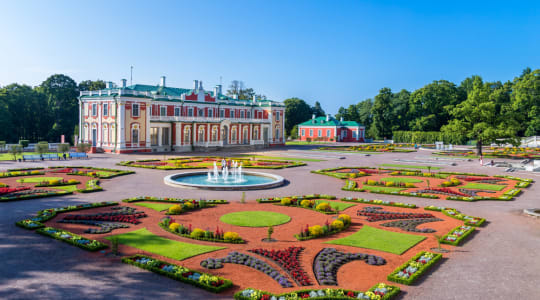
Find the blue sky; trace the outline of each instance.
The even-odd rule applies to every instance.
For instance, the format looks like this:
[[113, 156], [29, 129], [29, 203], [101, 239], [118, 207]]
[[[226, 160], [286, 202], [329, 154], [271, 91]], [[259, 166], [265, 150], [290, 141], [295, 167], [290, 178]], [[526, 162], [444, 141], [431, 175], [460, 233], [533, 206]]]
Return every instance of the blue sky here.
[[510, 80], [528, 66], [534, 69], [540, 67], [540, 1], [534, 1], [280, 1], [254, 1], [3, 1], [0, 10], [0, 86], [15, 82], [37, 85], [53, 73], [64, 73], [79, 81], [98, 78], [119, 83], [121, 78], [129, 78], [130, 65], [134, 66], [134, 83], [157, 84], [161, 75], [166, 75], [168, 86], [191, 87], [193, 78], [203, 80], [206, 90], [219, 83], [220, 75], [225, 86], [235, 79], [276, 101], [298, 96], [312, 104], [318, 100], [327, 112], [336, 113], [338, 108], [375, 96], [380, 88], [389, 87], [396, 91], [403, 89], [414, 90], [434, 80], [445, 79], [458, 83], [467, 76], [478, 74], [486, 80]]

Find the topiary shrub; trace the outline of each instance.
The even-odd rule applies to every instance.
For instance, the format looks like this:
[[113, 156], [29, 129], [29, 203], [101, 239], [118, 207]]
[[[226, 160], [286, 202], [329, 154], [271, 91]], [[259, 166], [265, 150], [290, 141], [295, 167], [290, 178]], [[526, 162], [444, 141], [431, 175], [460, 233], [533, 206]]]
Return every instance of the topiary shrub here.
[[313, 203], [312, 205], [312, 201], [308, 200], [302, 200], [300, 204], [301, 206], [305, 208], [309, 208], [312, 207]]
[[172, 223], [169, 225], [169, 229], [174, 232], [177, 232], [180, 226], [180, 224], [176, 223]]
[[197, 228], [196, 228], [191, 232], [190, 237], [195, 238], [200, 238], [204, 237], [205, 233], [205, 231], [201, 229]]
[[340, 230], [343, 229], [344, 225], [345, 224], [341, 221], [339, 220], [335, 220], [331, 223], [331, 227], [336, 230]]
[[330, 204], [326, 202], [323, 202], [321, 203], [316, 206], [316, 210], [323, 211], [330, 211], [331, 209]]
[[234, 232], [231, 232], [229, 231], [224, 233], [223, 239], [229, 241], [235, 241], [240, 239], [240, 237], [238, 233]]
[[344, 224], [350, 224], [351, 222], [351, 216], [346, 214], [340, 214], [338, 217], [338, 219], [343, 221]]
[[282, 204], [280, 205], [290, 205], [291, 203], [291, 198], [287, 197], [283, 197], [285, 198], [282, 198], [280, 203]]
[[186, 202], [183, 204], [184, 208], [188, 209], [192, 209], [194, 208], [194, 204], [191, 202]]
[[323, 234], [324, 233], [323, 228], [319, 225], [315, 225], [308, 228], [310, 234], [314, 236], [318, 236]]

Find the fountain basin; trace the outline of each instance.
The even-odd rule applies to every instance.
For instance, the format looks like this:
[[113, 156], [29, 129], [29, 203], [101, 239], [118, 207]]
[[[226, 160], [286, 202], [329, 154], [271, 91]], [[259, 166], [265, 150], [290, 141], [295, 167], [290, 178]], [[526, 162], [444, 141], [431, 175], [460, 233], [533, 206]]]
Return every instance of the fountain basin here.
[[218, 190], [244, 190], [265, 189], [280, 186], [284, 184], [284, 178], [280, 176], [272, 174], [259, 172], [243, 171], [242, 176], [243, 181], [235, 182], [231, 179], [226, 181], [221, 178], [215, 181], [209, 180], [207, 171], [199, 171], [197, 172], [177, 173], [165, 177], [164, 182], [165, 184], [177, 187], [197, 189]]

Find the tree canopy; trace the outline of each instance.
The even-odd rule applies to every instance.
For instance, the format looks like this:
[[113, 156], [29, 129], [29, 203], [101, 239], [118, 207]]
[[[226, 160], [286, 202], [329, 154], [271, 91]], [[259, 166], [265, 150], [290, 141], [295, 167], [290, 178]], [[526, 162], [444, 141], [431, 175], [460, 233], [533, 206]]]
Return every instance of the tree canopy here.
[[308, 120], [312, 117], [312, 110], [310, 106], [303, 100], [298, 98], [289, 98], [284, 101], [285, 107], [285, 131], [287, 136], [289, 136], [293, 127], [298, 124], [304, 122]]

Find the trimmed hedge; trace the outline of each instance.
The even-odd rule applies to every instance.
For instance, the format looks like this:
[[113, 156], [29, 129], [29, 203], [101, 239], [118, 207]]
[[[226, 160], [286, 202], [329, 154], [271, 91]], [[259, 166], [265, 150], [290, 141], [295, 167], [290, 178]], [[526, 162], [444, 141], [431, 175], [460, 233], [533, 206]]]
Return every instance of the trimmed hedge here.
[[[152, 169], [171, 170], [194, 169], [203, 169], [207, 167], [201, 166], [180, 166], [158, 165], [148, 165], [138, 164], [136, 163], [149, 162], [158, 162], [163, 161], [158, 159], [153, 159], [149, 160], [127, 161], [122, 161], [116, 165], [124, 166], [144, 168]], [[307, 165], [306, 163], [297, 161], [275, 160], [264, 160], [254, 160], [260, 162], [276, 162], [283, 163], [286, 165], [266, 166], [248, 165], [244, 165], [243, 168], [266, 169], [280, 169]], [[195, 156], [193, 157], [186, 157], [172, 158], [168, 159], [169, 161], [173, 160], [180, 161], [185, 161], [182, 163], [204, 162], [204, 159], [221, 159], [223, 156]], [[228, 157], [225, 159], [229, 160], [233, 159], [237, 161], [244, 162], [252, 162], [253, 160], [245, 158], [236, 158]]]
[[424, 210], [437, 211], [441, 212], [447, 216], [452, 217], [452, 218], [464, 221], [465, 225], [478, 227], [482, 225], [485, 221], [485, 219], [483, 218], [474, 217], [466, 215], [461, 213], [457, 210], [453, 208], [438, 207], [432, 206], [431, 206], [424, 207]]
[[[175, 204], [181, 203], [197, 201], [196, 199], [174, 198], [161, 198], [150, 196], [138, 196], [140, 197], [135, 197], [121, 200], [126, 203], [139, 202], [158, 202], [173, 203], [177, 203]], [[211, 199], [209, 200], [205, 200], [207, 204], [228, 204], [228, 200], [215, 199]]]
[[[442, 254], [437, 254], [424, 251], [421, 251], [409, 260], [396, 269], [390, 274], [387, 276], [387, 280], [402, 284], [409, 285], [413, 284], [415, 281], [442, 258]], [[409, 278], [405, 278], [397, 276], [397, 274], [408, 267], [411, 262], [414, 262], [428, 252], [429, 253], [434, 255], [432, 259], [428, 262], [420, 266], [416, 272], [412, 273]]]
[[337, 197], [335, 196], [323, 194], [309, 194], [311, 195], [293, 196], [278, 197], [270, 198], [260, 198], [256, 200], [259, 203], [273, 203], [280, 202], [282, 198], [288, 198], [300, 200], [324, 199], [333, 200], [337, 199]]
[[71, 194], [74, 193], [69, 191], [65, 191], [61, 190], [63, 191], [47, 191], [46, 193], [34, 194], [23, 195], [8, 197], [10, 196], [0, 196], [0, 202], [15, 201], [33, 199], [49, 197]]
[[416, 208], [418, 207], [414, 204], [405, 203], [388, 201], [378, 200], [377, 199], [373, 200], [369, 200], [361, 198], [344, 197], [340, 199], [341, 201], [348, 202], [360, 203], [371, 204], [389, 206], [399, 207], [406, 208]]
[[454, 231], [458, 230], [463, 226], [458, 226], [442, 237], [442, 239], [441, 243], [457, 246], [459, 245], [462, 240], [463, 240], [476, 229], [472, 226], [469, 226], [470, 228], [464, 232], [460, 237], [459, 235], [455, 241], [450, 241], [446, 240], [447, 237], [451, 235]]
[[29, 176], [40, 175], [44, 175], [45, 173], [44, 171], [40, 171], [34, 170], [36, 171], [20, 171], [4, 172], [0, 172], [0, 178], [16, 177], [21, 176]]
[[39, 170], [43, 170], [46, 168], [42, 167], [30, 167], [28, 168], [21, 168], [7, 169], [8, 172], [23, 171]]
[[[266, 300], [274, 297], [279, 300], [282, 297], [286, 299], [300, 299], [304, 298], [311, 299], [346, 300], [355, 299], [372, 299], [378, 295], [380, 300], [388, 300], [393, 298], [400, 293], [400, 288], [396, 286], [387, 285], [383, 283], [379, 283], [369, 289], [368, 291], [364, 292], [342, 289], [332, 289], [328, 288], [314, 289], [306, 289], [283, 293], [281, 294], [274, 294], [264, 291], [251, 288], [247, 288], [234, 294], [234, 299], [239, 300], [261, 300], [264, 295]], [[383, 288], [386, 292], [381, 296]], [[361, 297], [357, 296], [361, 293]]]
[[[178, 281], [193, 285], [195, 286], [214, 293], [219, 293], [233, 286], [232, 281], [221, 277], [219, 277], [189, 269], [184, 267], [155, 259], [149, 256], [137, 254], [133, 256], [122, 258], [122, 262], [128, 264], [165, 276]], [[217, 287], [203, 282], [185, 277], [182, 275], [190, 272], [198, 273], [204, 276], [214, 277], [223, 281], [223, 284]], [[152, 262], [146, 264], [142, 264], [135, 261], [140, 258], [152, 259]], [[166, 271], [159, 267], [163, 265], [168, 266], [174, 266], [172, 267], [179, 271]]]
[[170, 230], [168, 226], [167, 226], [161, 222], [158, 225], [163, 229], [173, 234], [183, 237], [195, 240], [224, 243], [235, 244], [245, 244], [246, 242], [240, 238], [240, 240], [236, 241], [220, 239], [204, 238], [205, 237], [197, 238], [190, 236], [192, 235], [187, 234], [183, 234]]
[[295, 234], [294, 237], [299, 241], [304, 241], [319, 238], [324, 238], [341, 232], [347, 229], [351, 226], [351, 223], [350, 223], [345, 224], [344, 222], [344, 226], [342, 229], [338, 230], [334, 230], [330, 231], [323, 235], [314, 236], [302, 237], [298, 234]]
[[94, 179], [96, 180], [90, 180], [86, 182], [86, 188], [77, 190], [78, 192], [83, 193], [89, 193], [94, 192], [101, 191], [104, 189], [100, 186], [99, 185], [99, 179]]
[[[45, 227], [36, 230], [37, 233], [50, 237], [78, 247], [90, 251], [97, 251], [109, 247], [105, 244], [95, 240], [88, 239], [82, 236], [77, 235], [67, 231], [51, 227]], [[77, 241], [86, 241], [89, 243], [82, 243]], [[66, 237], [65, 235], [69, 235], [71, 237]]]

